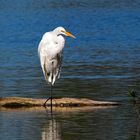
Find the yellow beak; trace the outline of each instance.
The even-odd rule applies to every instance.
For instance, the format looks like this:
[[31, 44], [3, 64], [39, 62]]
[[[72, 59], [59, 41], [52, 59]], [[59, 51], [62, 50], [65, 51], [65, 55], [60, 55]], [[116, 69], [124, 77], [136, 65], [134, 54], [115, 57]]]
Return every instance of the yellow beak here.
[[70, 33], [66, 31], [64, 33], [68, 36], [73, 38], [77, 38], [75, 36]]

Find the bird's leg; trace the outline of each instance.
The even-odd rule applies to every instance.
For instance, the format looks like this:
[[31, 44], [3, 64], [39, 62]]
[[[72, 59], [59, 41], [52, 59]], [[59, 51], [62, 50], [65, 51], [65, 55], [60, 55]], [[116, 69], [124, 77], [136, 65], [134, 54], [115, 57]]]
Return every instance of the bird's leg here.
[[51, 105], [51, 114], [52, 112], [52, 83], [50, 89], [50, 93]]
[[48, 98], [47, 99], [43, 105], [45, 107], [46, 107], [46, 103], [52, 98], [50, 97]]
[[51, 112], [52, 110], [52, 85], [51, 83], [50, 92], [50, 97], [48, 98], [47, 99], [44, 104], [43, 106], [46, 107], [46, 103], [50, 100], [51, 104], [50, 107], [51, 105]]

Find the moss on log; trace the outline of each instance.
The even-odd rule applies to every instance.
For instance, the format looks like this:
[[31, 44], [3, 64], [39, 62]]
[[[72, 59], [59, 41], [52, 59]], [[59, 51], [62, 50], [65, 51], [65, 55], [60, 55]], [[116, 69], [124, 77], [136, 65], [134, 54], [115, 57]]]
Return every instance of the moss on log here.
[[[58, 107], [75, 107], [92, 106], [112, 106], [119, 105], [119, 103], [115, 102], [99, 101], [92, 100], [84, 98], [60, 98], [58, 99], [53, 99], [53, 103], [52, 101], [53, 106]], [[39, 107], [43, 106], [43, 105], [46, 100], [47, 99], [36, 99], [30, 98], [14, 97], [6, 97], [4, 98], [0, 98], [0, 107], [11, 108], [29, 107]], [[46, 104], [46, 106], [50, 106], [50, 102], [49, 100]]]

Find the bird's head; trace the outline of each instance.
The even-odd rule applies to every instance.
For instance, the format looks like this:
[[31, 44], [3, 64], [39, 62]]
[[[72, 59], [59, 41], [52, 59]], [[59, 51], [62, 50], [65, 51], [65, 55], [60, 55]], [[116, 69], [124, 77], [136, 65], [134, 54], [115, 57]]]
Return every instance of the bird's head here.
[[62, 27], [58, 27], [54, 29], [54, 33], [55, 31], [59, 36], [60, 34], [74, 38], [77, 38], [69, 32], [67, 31]]

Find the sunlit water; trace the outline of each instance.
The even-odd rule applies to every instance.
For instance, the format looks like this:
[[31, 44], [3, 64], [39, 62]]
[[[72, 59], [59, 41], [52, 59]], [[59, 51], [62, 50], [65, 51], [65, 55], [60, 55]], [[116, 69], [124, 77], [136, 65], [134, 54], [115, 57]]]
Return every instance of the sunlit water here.
[[[49, 86], [46, 85], [40, 66], [37, 51], [38, 44], [44, 32], [51, 30], [58, 26], [63, 26], [77, 37], [76, 39], [66, 38], [66, 44], [64, 52], [64, 56], [63, 67], [60, 79], [57, 81], [53, 90], [53, 95], [57, 97], [84, 97], [99, 100], [103, 100], [118, 101], [127, 103], [128, 99], [128, 89], [140, 90], [140, 5], [140, 1], [122, 0], [115, 1], [107, 0], [83, 0], [58, 1], [54, 0], [46, 1], [44, 0], [40, 1], [28, 0], [24, 1], [14, 0], [13, 1], [7, 0], [8, 1], [1, 0], [0, 5], [0, 97], [17, 96], [37, 98], [47, 98], [49, 95]], [[137, 134], [136, 127], [137, 120], [134, 112], [129, 110], [129, 106], [122, 106], [118, 108], [98, 110], [91, 110], [87, 112], [63, 113], [56, 113], [53, 118], [46, 117], [45, 112], [28, 112], [24, 111], [6, 112], [0, 112], [0, 140], [30, 139], [39, 140], [52, 139], [50, 137], [54, 137], [53, 139], [69, 140], [73, 139], [78, 140], [93, 139], [106, 140], [131, 139]], [[50, 134], [54, 132], [54, 136]]]

